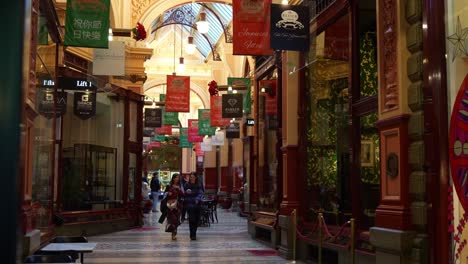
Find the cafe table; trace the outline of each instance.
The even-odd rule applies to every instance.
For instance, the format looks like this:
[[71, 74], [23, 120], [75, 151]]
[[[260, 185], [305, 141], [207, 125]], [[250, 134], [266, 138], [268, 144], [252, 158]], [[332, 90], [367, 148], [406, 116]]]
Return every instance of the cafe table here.
[[49, 243], [49, 244], [42, 248], [41, 251], [46, 252], [55, 252], [59, 253], [70, 252], [75, 252], [80, 253], [81, 263], [84, 263], [83, 254], [86, 253], [91, 253], [96, 248], [97, 244], [98, 243]]

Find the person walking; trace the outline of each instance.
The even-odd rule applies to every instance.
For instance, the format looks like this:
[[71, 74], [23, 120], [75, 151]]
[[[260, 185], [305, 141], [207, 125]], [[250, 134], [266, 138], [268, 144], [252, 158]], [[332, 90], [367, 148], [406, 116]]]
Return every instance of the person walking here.
[[150, 184], [152, 200], [153, 200], [153, 207], [152, 212], [158, 212], [157, 208], [158, 204], [159, 196], [159, 192], [161, 188], [160, 182], [159, 179], [159, 174], [158, 172], [154, 172]]
[[190, 240], [196, 240], [196, 234], [200, 219], [201, 203], [203, 192], [201, 187], [197, 176], [195, 172], [192, 172], [189, 177], [189, 181], [186, 186], [185, 191], [184, 198], [185, 196], [184, 203], [184, 207], [186, 207], [188, 214], [189, 218]]
[[[186, 220], [187, 210], [186, 206], [184, 206], [182, 207], [181, 216], [181, 221], [182, 223]], [[185, 192], [189, 179], [190, 178], [183, 177], [182, 180], [182, 188], [184, 192]]]
[[180, 182], [180, 176], [178, 173], [174, 173], [169, 184], [166, 188], [167, 195], [165, 203], [166, 204], [165, 208], [166, 208], [164, 213], [167, 214], [167, 220], [166, 227], [165, 231], [172, 233], [172, 240], [176, 240], [177, 230], [178, 226], [181, 224], [180, 219], [180, 214], [182, 205], [179, 201], [183, 194]]

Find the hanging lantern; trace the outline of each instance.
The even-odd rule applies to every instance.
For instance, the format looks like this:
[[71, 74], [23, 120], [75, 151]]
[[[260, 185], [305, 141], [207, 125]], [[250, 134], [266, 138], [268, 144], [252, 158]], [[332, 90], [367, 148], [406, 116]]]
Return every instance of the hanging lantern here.
[[209, 30], [209, 22], [206, 21], [206, 14], [205, 12], [201, 12], [200, 15], [200, 21], [196, 22], [197, 28], [198, 31], [202, 34], [206, 34]]
[[188, 54], [192, 54], [194, 53], [196, 48], [195, 44], [193, 44], [193, 38], [194, 37], [190, 36], [188, 38], [188, 43], [185, 48], [186, 53]]

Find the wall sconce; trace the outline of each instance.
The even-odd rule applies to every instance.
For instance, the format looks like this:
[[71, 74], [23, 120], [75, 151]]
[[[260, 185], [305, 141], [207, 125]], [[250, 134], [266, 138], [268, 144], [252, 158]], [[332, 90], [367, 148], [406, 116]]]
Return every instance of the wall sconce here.
[[206, 34], [209, 30], [209, 24], [206, 20], [206, 14], [205, 12], [201, 12], [200, 15], [200, 21], [196, 22], [197, 28], [198, 31], [202, 34]]

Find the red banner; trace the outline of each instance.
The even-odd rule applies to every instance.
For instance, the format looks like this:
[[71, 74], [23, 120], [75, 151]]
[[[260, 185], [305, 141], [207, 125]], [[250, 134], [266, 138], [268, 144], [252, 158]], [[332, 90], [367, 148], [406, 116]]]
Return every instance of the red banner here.
[[233, 55], [272, 55], [274, 51], [270, 47], [270, 12], [271, 0], [237, 0], [233, 2], [233, 26]]
[[160, 148], [161, 146], [161, 142], [151, 142], [147, 145], [146, 150], [148, 152], [153, 148]]
[[214, 127], [224, 127], [229, 125], [230, 123], [230, 119], [228, 118], [222, 118], [222, 96], [211, 96], [210, 99], [210, 125]]
[[204, 152], [201, 149], [201, 143], [196, 143], [195, 146], [195, 152], [196, 156], [204, 156]]
[[167, 89], [165, 109], [166, 112], [190, 112], [190, 76], [185, 76], [167, 75]]
[[155, 128], [155, 133], [159, 135], [172, 135], [172, 125], [164, 125], [159, 128]]
[[265, 90], [264, 95], [265, 93], [265, 108], [266, 114], [268, 114], [273, 115], [277, 113], [277, 99], [276, 95], [277, 85], [277, 80], [275, 79], [273, 80], [263, 80], [259, 82], [259, 85], [260, 89], [264, 88]]
[[188, 122], [188, 141], [191, 142], [202, 142], [204, 137], [203, 135], [199, 135], [198, 132], [198, 120], [196, 119], [189, 119]]

